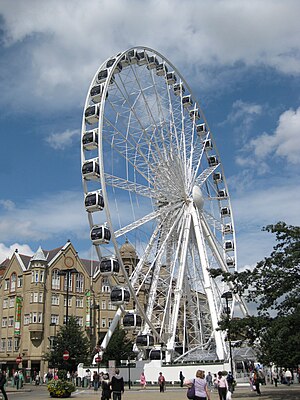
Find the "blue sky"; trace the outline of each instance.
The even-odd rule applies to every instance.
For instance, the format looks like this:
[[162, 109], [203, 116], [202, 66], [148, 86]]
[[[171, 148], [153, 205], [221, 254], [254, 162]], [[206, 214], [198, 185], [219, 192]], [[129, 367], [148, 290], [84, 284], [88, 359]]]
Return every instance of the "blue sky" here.
[[135, 45], [144, 45], [155, 49], [168, 58], [179, 70], [189, 84], [202, 107], [215, 138], [225, 171], [233, 208], [237, 237], [239, 269], [253, 265], [272, 251], [273, 239], [271, 235], [261, 231], [261, 227], [281, 220], [293, 225], [300, 224], [299, 203], [300, 194], [299, 175], [300, 153], [300, 4], [298, 0], [208, 1], [124, 0], [64, 1], [2, 0], [0, 4], [0, 125], [1, 129], [0, 166], [1, 182], [0, 203], [0, 262], [9, 257], [17, 247], [21, 253], [32, 254], [40, 245], [47, 250], [63, 245], [70, 238], [81, 257], [90, 257], [92, 248], [89, 238], [89, 227], [83, 201], [80, 166], [80, 132], [84, 101], [91, 81], [100, 64], [107, 58]]

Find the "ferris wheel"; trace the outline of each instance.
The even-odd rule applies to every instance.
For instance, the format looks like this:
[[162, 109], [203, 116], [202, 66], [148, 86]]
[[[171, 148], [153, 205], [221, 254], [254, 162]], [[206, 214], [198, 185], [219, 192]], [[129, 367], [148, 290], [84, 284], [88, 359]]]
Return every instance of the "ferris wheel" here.
[[[107, 59], [100, 67], [91, 82], [85, 103], [82, 124], [81, 156], [83, 189], [90, 228], [90, 235], [100, 261], [99, 273], [107, 277], [111, 290], [111, 302], [119, 307], [101, 346], [105, 349], [115, 327], [120, 323], [127, 329], [133, 329], [136, 334], [135, 348], [140, 357], [160, 357], [163, 352], [167, 361], [191, 358], [195, 355], [210, 358], [225, 359], [227, 355], [224, 333], [217, 329], [219, 320], [224, 312], [224, 293], [230, 289], [220, 279], [211, 277], [209, 271], [217, 267], [227, 272], [236, 270], [236, 243], [231, 203], [223, 169], [214, 139], [200, 106], [187, 83], [172, 63], [155, 50], [145, 47], [134, 47]], [[137, 255], [132, 261], [134, 266], [131, 270], [120, 254], [120, 247], [127, 242], [136, 250]], [[243, 314], [247, 313], [244, 301], [234, 294], [230, 314], [238, 304]]]

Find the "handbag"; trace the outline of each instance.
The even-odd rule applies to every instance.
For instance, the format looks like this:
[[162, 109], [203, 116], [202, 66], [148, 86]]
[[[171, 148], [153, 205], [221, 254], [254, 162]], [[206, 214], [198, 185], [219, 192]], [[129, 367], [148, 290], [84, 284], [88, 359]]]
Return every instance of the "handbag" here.
[[187, 393], [187, 398], [191, 400], [193, 400], [195, 397], [195, 386], [194, 382], [193, 382], [191, 387], [188, 388]]
[[231, 391], [228, 390], [226, 396], [226, 400], [231, 400], [232, 399], [232, 395]]

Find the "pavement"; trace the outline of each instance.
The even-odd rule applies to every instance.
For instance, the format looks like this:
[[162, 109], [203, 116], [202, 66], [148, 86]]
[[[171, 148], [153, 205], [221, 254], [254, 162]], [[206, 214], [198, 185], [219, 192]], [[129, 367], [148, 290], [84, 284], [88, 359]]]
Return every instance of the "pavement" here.
[[[249, 385], [238, 386], [233, 394], [232, 399], [241, 400], [248, 400], [260, 397], [265, 400], [300, 400], [300, 384], [295, 384], [290, 386], [284, 385], [279, 385], [277, 388], [271, 385], [265, 385], [261, 386], [261, 397], [251, 390]], [[160, 393], [157, 386], [151, 386], [143, 390], [137, 387], [133, 387], [129, 390], [127, 386], [121, 400], [187, 400], [186, 393], [186, 388], [172, 387], [167, 387], [165, 393]], [[36, 398], [36, 399], [48, 397], [46, 385], [36, 386], [30, 384], [26, 384], [22, 389], [18, 390], [11, 387], [7, 387], [7, 392], [10, 398], [14, 398], [17, 399], [21, 397], [21, 393], [28, 394], [31, 399]], [[101, 391], [95, 391], [92, 389], [87, 389], [77, 388], [76, 392], [72, 393], [71, 398], [83, 400], [100, 400], [101, 395]], [[210, 400], [219, 400], [218, 392], [213, 390], [210, 394]]]

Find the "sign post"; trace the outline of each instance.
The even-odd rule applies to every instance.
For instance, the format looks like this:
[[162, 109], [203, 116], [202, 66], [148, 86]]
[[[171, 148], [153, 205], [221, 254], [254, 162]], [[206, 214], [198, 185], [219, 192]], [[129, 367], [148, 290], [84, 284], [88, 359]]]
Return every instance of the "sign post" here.
[[63, 359], [64, 361], [68, 361], [70, 356], [68, 349], [67, 351], [66, 349], [63, 353]]

